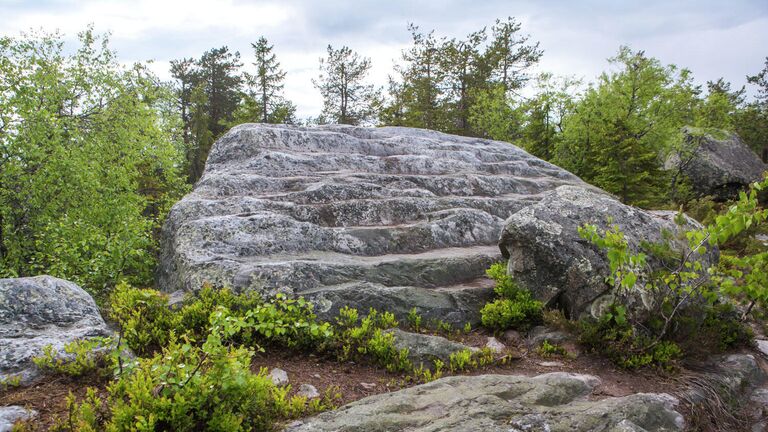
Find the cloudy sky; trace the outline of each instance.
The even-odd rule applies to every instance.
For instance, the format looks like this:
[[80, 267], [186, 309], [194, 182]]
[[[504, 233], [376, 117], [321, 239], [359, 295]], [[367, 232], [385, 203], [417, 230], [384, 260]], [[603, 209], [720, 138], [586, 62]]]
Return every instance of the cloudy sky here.
[[93, 22], [97, 31], [112, 31], [112, 45], [124, 62], [154, 60], [153, 68], [161, 77], [168, 78], [168, 62], [172, 59], [199, 55], [207, 49], [224, 45], [240, 52], [246, 65], [251, 59], [250, 43], [263, 34], [271, 41], [287, 75], [286, 96], [298, 105], [300, 117], [318, 115], [321, 105], [320, 96], [311, 83], [327, 44], [345, 45], [373, 59], [372, 80], [383, 85], [401, 51], [411, 41], [406, 26], [411, 21], [426, 30], [435, 29], [438, 35], [458, 37], [493, 23], [495, 19], [513, 16], [523, 23], [523, 30], [541, 43], [545, 52], [539, 68], [556, 73], [592, 79], [606, 68], [606, 60], [623, 43], [642, 50], [666, 63], [674, 63], [691, 69], [698, 82], [724, 77], [740, 87], [746, 82], [745, 76], [760, 71], [768, 53], [768, 0], [650, 0], [636, 1], [614, 0], [541, 0], [519, 1], [489, 0], [387, 0], [383, 1], [299, 0], [294, 1], [204, 0], [0, 0], [0, 35], [13, 35], [30, 28], [57, 29], [69, 37]]

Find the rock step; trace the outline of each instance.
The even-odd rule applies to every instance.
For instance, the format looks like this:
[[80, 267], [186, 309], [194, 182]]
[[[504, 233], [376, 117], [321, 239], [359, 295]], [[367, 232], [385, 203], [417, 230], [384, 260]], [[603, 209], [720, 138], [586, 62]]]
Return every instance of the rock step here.
[[239, 289], [258, 285], [262, 288], [270, 291], [288, 287], [297, 294], [320, 287], [338, 285], [355, 281], [364, 281], [389, 286], [414, 286], [428, 288], [437, 288], [469, 281], [483, 277], [487, 268], [501, 258], [498, 248], [494, 246], [473, 246], [475, 247], [438, 249], [416, 254], [395, 254], [376, 256], [355, 256], [330, 252], [310, 252], [302, 254], [283, 254], [260, 258], [244, 265], [233, 281], [233, 287]]
[[229, 215], [206, 217], [185, 223], [177, 228], [177, 238], [204, 246], [196, 251], [189, 251], [180, 244], [176, 245], [178, 254], [198, 253], [200, 257], [213, 258], [224, 255], [236, 260], [251, 256], [260, 256], [284, 253], [298, 253], [311, 250], [336, 252], [364, 256], [373, 256], [397, 253], [417, 253], [443, 248], [495, 244], [503, 224], [502, 219], [474, 209], [453, 209], [431, 214], [431, 220], [394, 226], [355, 226], [330, 228], [298, 221], [288, 216], [272, 212], [258, 212], [241, 216]]
[[435, 197], [391, 197], [339, 200], [328, 203], [298, 204], [292, 202], [260, 198], [229, 197], [224, 200], [214, 200], [206, 198], [184, 200], [174, 211], [184, 213], [196, 213], [202, 218], [229, 214], [238, 217], [245, 217], [262, 211], [278, 211], [292, 217], [298, 221], [310, 223], [323, 227], [374, 226], [390, 226], [404, 224], [411, 224], [429, 219], [430, 215], [454, 209], [473, 209], [482, 211], [500, 219], [504, 219], [526, 206], [536, 202], [536, 196], [528, 195], [505, 195], [494, 197], [465, 197], [457, 196]]
[[215, 197], [262, 195], [266, 197], [279, 197], [288, 193], [302, 198], [307, 202], [317, 202], [327, 196], [364, 197], [398, 193], [402, 196], [417, 191], [435, 196], [497, 196], [511, 193], [518, 194], [526, 194], [537, 193], [567, 183], [566, 179], [555, 176], [529, 175], [523, 177], [454, 172], [442, 175], [432, 174], [388, 175], [384, 174], [347, 172], [305, 173], [301, 176], [272, 177], [268, 175], [237, 171], [224, 173], [214, 172], [206, 175], [196, 184], [195, 195]]
[[[441, 155], [400, 155], [383, 157], [354, 154], [326, 154], [322, 153], [302, 154], [292, 154], [261, 149], [258, 155], [246, 160], [229, 162], [226, 166], [211, 165], [207, 168], [221, 168], [220, 172], [226, 170], [233, 170], [237, 172], [277, 177], [292, 177], [320, 173], [339, 174], [366, 173], [390, 175], [453, 175], [464, 172], [482, 175], [499, 175], [517, 177], [540, 177], [544, 174], [553, 174], [563, 172], [551, 165], [533, 164], [524, 159], [495, 161], [485, 161], [475, 158], [464, 158], [454, 159]], [[328, 170], [329, 167], [344, 167], [337, 170]]]
[[322, 320], [331, 320], [338, 316], [339, 310], [346, 306], [365, 312], [370, 308], [393, 313], [398, 320], [405, 322], [411, 309], [415, 308], [422, 317], [424, 325], [430, 325], [439, 320], [460, 328], [468, 322], [475, 328], [480, 322], [480, 309], [494, 298], [494, 282], [485, 277], [471, 281], [433, 289], [413, 286], [389, 286], [367, 282], [353, 282], [332, 286], [325, 286], [300, 293], [315, 305], [315, 311]]

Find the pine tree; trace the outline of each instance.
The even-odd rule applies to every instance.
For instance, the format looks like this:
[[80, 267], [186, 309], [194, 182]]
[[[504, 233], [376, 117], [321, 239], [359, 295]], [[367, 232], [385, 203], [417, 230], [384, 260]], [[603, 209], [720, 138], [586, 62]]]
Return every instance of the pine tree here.
[[372, 121], [375, 119], [380, 98], [380, 91], [370, 84], [366, 84], [365, 80], [371, 68], [370, 59], [360, 56], [349, 48], [345, 46], [337, 50], [328, 44], [327, 51], [327, 59], [320, 58], [320, 77], [312, 82], [324, 98], [324, 107], [321, 116], [323, 122], [355, 125]]
[[190, 134], [189, 127], [191, 123], [190, 116], [191, 92], [200, 80], [196, 70], [194, 58], [184, 58], [179, 60], [173, 60], [170, 62], [171, 66], [170, 70], [173, 78], [177, 80], [179, 85], [177, 91], [178, 107], [184, 127], [182, 135], [184, 142], [188, 145], [190, 141]]
[[276, 55], [272, 52], [273, 46], [269, 44], [266, 38], [261, 36], [255, 44], [251, 44], [255, 54], [256, 60], [253, 64], [256, 68], [256, 74], [252, 78], [255, 89], [254, 96], [258, 99], [261, 112], [261, 121], [264, 123], [270, 123], [275, 122], [274, 113], [279, 106], [283, 103], [281, 93], [286, 73], [280, 69], [280, 64], [277, 60]]
[[452, 39], [445, 42], [440, 52], [440, 64], [443, 71], [448, 98], [452, 101], [450, 105], [450, 116], [452, 120], [452, 127], [448, 132], [470, 135], [469, 111], [475, 96], [479, 90], [487, 88], [488, 84], [487, 76], [483, 73], [485, 69], [482, 64], [483, 58], [481, 51], [481, 46], [486, 38], [485, 29], [469, 34], [465, 40]]
[[538, 42], [532, 43], [528, 35], [520, 35], [521, 25], [513, 17], [509, 17], [506, 21], [498, 20], [492, 28], [492, 42], [486, 54], [486, 63], [491, 68], [490, 73], [495, 76], [496, 81], [502, 84], [507, 91], [514, 90], [521, 88], [528, 78], [526, 71], [538, 63], [543, 53]]
[[657, 59], [646, 57], [643, 51], [633, 52], [627, 47], [621, 47], [617, 56], [609, 60], [619, 70], [601, 76], [596, 86], [588, 90], [584, 98], [575, 106], [573, 115], [566, 121], [562, 144], [558, 150], [558, 163], [590, 182], [619, 196], [623, 202], [643, 206], [651, 205], [661, 200], [668, 185], [666, 173], [661, 169], [660, 158], [682, 140], [681, 129], [685, 124], [683, 105], [689, 104], [690, 96], [682, 98], [678, 95], [689, 93], [679, 90], [689, 86], [690, 74], [673, 66], [662, 66]]
[[439, 130], [445, 130], [446, 125], [444, 112], [441, 110], [443, 95], [442, 85], [444, 80], [444, 74], [440, 64], [441, 41], [436, 40], [433, 30], [425, 34], [420, 32], [418, 26], [409, 23], [408, 29], [412, 34], [413, 46], [402, 54], [403, 65], [396, 66], [396, 71], [399, 75], [400, 84], [393, 80], [390, 86], [390, 96], [397, 104], [400, 115], [398, 125]]
[[[214, 139], [220, 137], [227, 129], [227, 122], [231, 121], [232, 117], [241, 99], [241, 87], [243, 79], [240, 70], [241, 66], [239, 52], [230, 53], [228, 48], [226, 46], [219, 48], [214, 48], [204, 53], [198, 62], [198, 71], [200, 79], [207, 97], [207, 113], [209, 117], [209, 129]], [[200, 155], [204, 163], [207, 153]]]
[[190, 169], [189, 172], [189, 182], [193, 183], [202, 176], [207, 158], [209, 152], [214, 141], [213, 133], [211, 132], [210, 117], [208, 113], [208, 109], [209, 102], [203, 85], [198, 85], [192, 90], [190, 98], [190, 142], [189, 152], [187, 156]]

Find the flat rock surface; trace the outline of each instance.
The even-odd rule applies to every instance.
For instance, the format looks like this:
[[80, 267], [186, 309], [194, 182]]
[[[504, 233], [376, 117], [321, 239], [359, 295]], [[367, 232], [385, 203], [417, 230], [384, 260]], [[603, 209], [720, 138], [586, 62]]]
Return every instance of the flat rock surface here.
[[547, 431], [554, 432], [577, 431], [683, 431], [684, 419], [675, 409], [676, 399], [669, 395], [640, 393], [618, 398], [587, 400], [599, 381], [596, 377], [557, 372], [533, 377], [502, 375], [454, 376], [395, 392], [368, 397], [323, 414], [293, 423], [286, 428], [285, 432], [380, 432], [397, 430], [406, 431]]
[[159, 284], [166, 291], [199, 289], [203, 281], [266, 293], [285, 292], [302, 295], [316, 302], [320, 317], [332, 317], [345, 303], [362, 309], [385, 306], [401, 318], [415, 305], [420, 311], [455, 324], [478, 321], [477, 311], [492, 295], [491, 286], [484, 282], [484, 270], [499, 257], [497, 241], [505, 219], [520, 209], [538, 201], [541, 194], [563, 184], [583, 184], [576, 176], [506, 143], [409, 128], [368, 128], [341, 126], [307, 128], [278, 125], [245, 124], [234, 128], [213, 145], [204, 174], [192, 192], [173, 207], [164, 229]]
[[32, 362], [32, 357], [40, 355], [44, 346], [51, 344], [56, 351], [63, 351], [64, 345], [77, 339], [98, 336], [107, 336], [111, 334], [100, 314], [99, 310], [91, 296], [74, 283], [49, 276], [0, 279], [0, 379], [18, 376], [26, 383], [39, 373]]

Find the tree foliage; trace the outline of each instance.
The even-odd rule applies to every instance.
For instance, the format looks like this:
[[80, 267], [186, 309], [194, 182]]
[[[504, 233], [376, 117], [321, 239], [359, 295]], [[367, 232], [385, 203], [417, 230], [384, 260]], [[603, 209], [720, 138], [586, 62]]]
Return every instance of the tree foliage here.
[[363, 57], [346, 46], [336, 49], [328, 44], [327, 51], [327, 58], [320, 58], [320, 76], [312, 82], [320, 92], [324, 101], [324, 106], [321, 115], [321, 122], [355, 125], [369, 123], [375, 119], [380, 97], [378, 89], [371, 84], [366, 83], [366, 79], [371, 67], [371, 62], [369, 58]]
[[79, 48], [69, 55], [59, 34], [23, 34], [18, 38], [0, 38], [0, 166], [0, 273], [4, 276], [26, 276], [45, 273], [73, 280], [97, 294], [123, 277], [141, 284], [151, 283], [156, 246], [154, 235], [170, 206], [184, 190], [180, 172], [180, 135], [178, 117], [165, 110], [173, 95], [143, 65], [122, 68], [108, 47], [108, 39], [89, 29], [79, 34]]
[[497, 20], [491, 31], [490, 39], [486, 28], [471, 33], [462, 39], [436, 37], [433, 30], [424, 34], [412, 23], [408, 28], [412, 36], [412, 46], [402, 52], [402, 63], [395, 67], [396, 76], [390, 78], [389, 101], [384, 107], [381, 120], [385, 124], [425, 128], [471, 136], [496, 136], [501, 139], [500, 132], [508, 127], [489, 120], [485, 115], [490, 114], [501, 123], [509, 123], [507, 116], [514, 109], [503, 102], [527, 81], [529, 69], [538, 62], [542, 54], [537, 43], [530, 42], [529, 37], [520, 34], [521, 26], [513, 17], [505, 21]]

